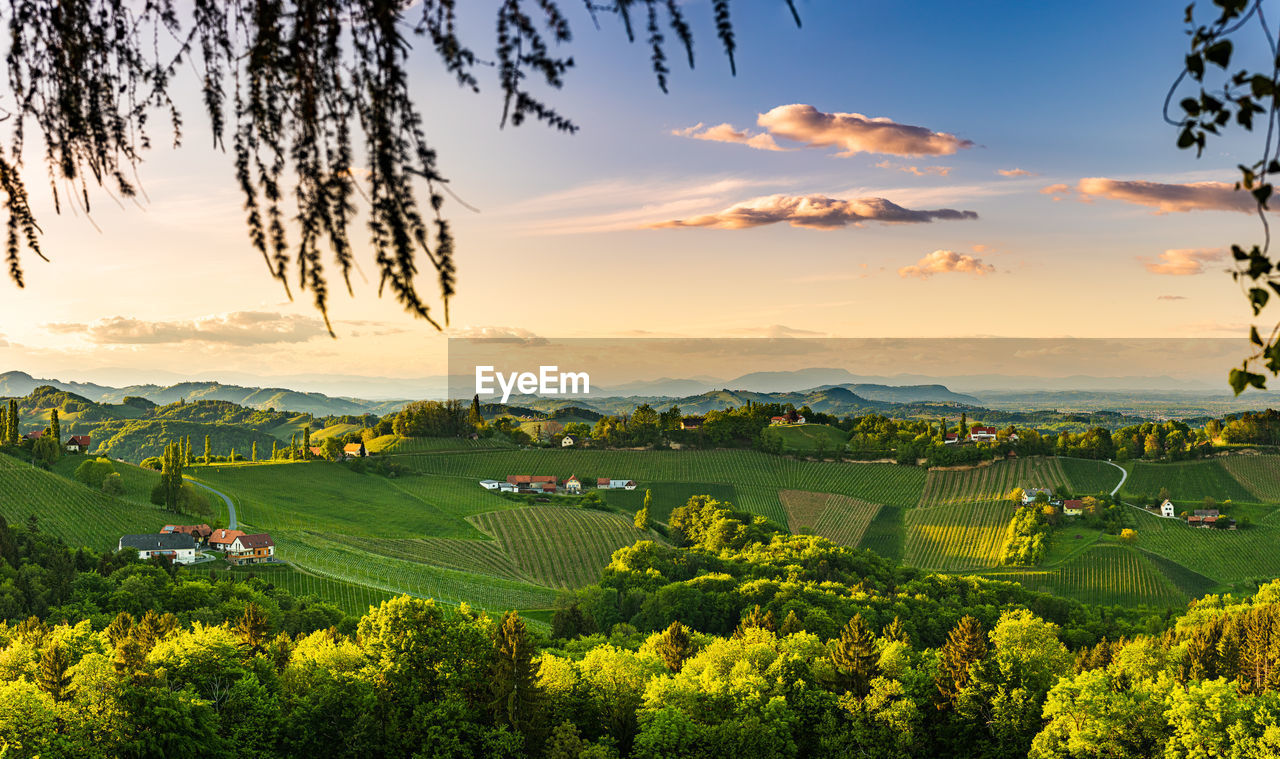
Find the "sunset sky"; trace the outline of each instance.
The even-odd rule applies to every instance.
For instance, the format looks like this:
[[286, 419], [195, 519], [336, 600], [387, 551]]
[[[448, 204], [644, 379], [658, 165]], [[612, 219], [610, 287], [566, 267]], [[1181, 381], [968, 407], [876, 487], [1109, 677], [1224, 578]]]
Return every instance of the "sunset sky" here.
[[[670, 95], [657, 91], [644, 45], [626, 45], [621, 29], [607, 17], [597, 32], [578, 3], [569, 2], [577, 65], [552, 101], [583, 128], [572, 137], [533, 124], [499, 130], [500, 100], [490, 72], [481, 70], [481, 95], [460, 91], [425, 51], [413, 62], [428, 132], [456, 194], [479, 212], [447, 204], [458, 237], [459, 293], [451, 304], [452, 335], [590, 336], [1089, 337], [1136, 336], [1235, 337], [1246, 331], [1251, 314], [1226, 269], [1224, 245], [1257, 242], [1261, 227], [1230, 187], [1237, 163], [1252, 162], [1256, 140], [1237, 135], [1212, 144], [1201, 159], [1174, 146], [1176, 134], [1160, 120], [1161, 102], [1185, 52], [1181, 3], [1110, 3], [797, 3], [805, 24], [797, 30], [781, 1], [737, 4], [737, 77], [715, 45], [708, 2], [685, 3], [699, 36], [695, 71], [673, 58]], [[207, 126], [192, 99], [184, 147], [173, 152], [161, 138], [140, 171], [149, 200], [122, 208], [99, 194], [92, 215], [54, 214], [41, 164], [27, 169], [51, 264], [26, 256], [27, 288], [0, 285], [0, 368], [80, 380], [105, 367], [187, 376], [333, 374], [414, 377], [445, 373], [445, 337], [377, 295], [373, 263], [366, 250], [354, 298], [336, 294], [331, 308], [340, 339], [326, 336], [305, 294], [290, 304], [247, 242], [230, 157], [209, 151]], [[492, 47], [492, 3], [469, 3], [469, 38], [484, 51]]]

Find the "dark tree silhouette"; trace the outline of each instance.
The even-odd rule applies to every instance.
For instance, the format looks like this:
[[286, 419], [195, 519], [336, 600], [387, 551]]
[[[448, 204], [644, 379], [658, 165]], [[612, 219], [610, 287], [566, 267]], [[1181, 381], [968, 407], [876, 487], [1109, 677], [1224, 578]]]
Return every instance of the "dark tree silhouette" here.
[[[57, 211], [67, 203], [89, 212], [91, 184], [123, 200], [142, 194], [137, 172], [159, 119], [177, 144], [182, 140], [184, 121], [171, 93], [188, 85], [181, 75], [194, 69], [210, 125], [212, 147], [233, 152], [236, 180], [243, 196], [249, 239], [291, 298], [290, 279], [308, 291], [328, 325], [329, 262], [335, 265], [348, 292], [354, 259], [351, 232], [358, 195], [367, 203], [367, 231], [379, 274], [379, 293], [388, 288], [406, 310], [438, 326], [415, 282], [423, 255], [435, 271], [446, 324], [454, 284], [454, 238], [443, 210], [448, 185], [436, 153], [425, 136], [424, 118], [433, 106], [411, 99], [408, 54], [416, 39], [424, 39], [448, 75], [463, 89], [480, 92], [479, 72], [493, 71], [502, 102], [500, 124], [517, 126], [530, 119], [571, 134], [578, 127], [533, 90], [535, 81], [551, 90], [562, 88], [575, 60], [563, 52], [573, 40], [564, 0], [496, 0], [496, 43], [490, 59], [468, 46], [460, 29], [459, 0], [422, 0], [414, 4], [379, 0], [152, 0], [144, 4], [111, 0], [14, 0], [9, 4], [7, 66], [11, 101], [5, 114], [11, 126], [10, 151], [0, 154], [0, 195], [7, 213], [6, 257], [11, 280], [23, 286], [22, 249], [45, 259], [21, 169], [28, 128], [39, 136]], [[668, 89], [668, 33], [693, 66], [694, 34], [679, 0], [586, 0], [585, 13], [598, 28], [601, 16], [616, 16], [630, 42], [642, 35], [659, 88]], [[736, 45], [728, 0], [711, 0], [715, 30], [733, 71]], [[783, 0], [799, 24], [793, 0]]]

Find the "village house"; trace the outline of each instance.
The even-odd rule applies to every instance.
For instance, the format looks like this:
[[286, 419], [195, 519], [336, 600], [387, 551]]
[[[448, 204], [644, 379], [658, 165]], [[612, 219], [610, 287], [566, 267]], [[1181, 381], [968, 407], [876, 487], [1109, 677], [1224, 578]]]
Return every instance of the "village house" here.
[[1052, 500], [1052, 490], [1049, 488], [1023, 488], [1022, 504], [1025, 505], [1035, 501], [1038, 493], [1044, 493], [1047, 499]]
[[996, 440], [997, 436], [995, 427], [991, 426], [974, 426], [970, 428], [969, 440], [973, 442], [988, 442]]
[[237, 536], [226, 550], [228, 562], [235, 565], [262, 563], [272, 561], [274, 553], [274, 543], [268, 534], [242, 534]]
[[771, 417], [771, 425], [781, 425], [804, 424], [806, 419], [793, 410], [791, 410], [780, 416]]
[[574, 447], [580, 442], [580, 438], [575, 435], [565, 435], [561, 442], [561, 447]]
[[574, 474], [563, 483], [566, 492], [570, 494], [579, 494], [582, 492], [582, 488], [580, 480]]
[[1222, 518], [1219, 511], [1215, 509], [1196, 509], [1192, 514], [1187, 517], [1187, 523], [1191, 526], [1202, 528], [1214, 528]]
[[44, 432], [43, 430], [38, 430], [36, 431], [30, 432], [23, 435], [24, 439], [33, 441], [37, 440], [43, 436]]
[[532, 493], [551, 494], [556, 492], [558, 488], [558, 478], [553, 476], [508, 475], [507, 483], [515, 487], [517, 492], [526, 493]]
[[155, 556], [164, 556], [179, 564], [189, 564], [195, 562], [195, 542], [191, 535], [180, 533], [168, 533], [166, 534], [146, 534], [124, 535], [119, 539], [118, 550], [133, 548], [137, 550], [140, 559], [149, 559]]
[[1016, 442], [1020, 439], [1016, 431], [1011, 431], [1008, 436], [1008, 440], [1011, 442]]
[[958, 444], [959, 441], [959, 437], [957, 433], [946, 433], [944, 440], [944, 444], [947, 445]]
[[308, 448], [310, 453], [313, 458], [324, 458], [324, 452], [323, 447], [319, 446], [312, 446]]
[[1169, 500], [1167, 499], [1160, 505], [1161, 517], [1175, 517], [1175, 505]]
[[681, 421], [681, 430], [699, 430], [704, 421], [704, 418], [700, 416], [684, 416]]
[[199, 547], [205, 545], [212, 534], [212, 530], [207, 524], [191, 525], [174, 525], [165, 525], [161, 530], [161, 534], [186, 534], [191, 536]]
[[69, 437], [65, 445], [65, 451], [72, 453], [85, 453], [90, 449], [91, 441], [90, 436], [84, 435], [74, 435]]
[[235, 540], [245, 534], [241, 531], [237, 530], [224, 529], [214, 530], [207, 542], [210, 548], [224, 552], [228, 550]]
[[615, 489], [636, 490], [637, 484], [632, 480], [615, 479], [605, 478], [597, 478], [597, 489]]
[[488, 490], [498, 490], [503, 483], [496, 480], [487, 479], [480, 481], [480, 486]]
[[1062, 507], [1064, 516], [1080, 516], [1083, 512], [1083, 501], [1080, 499], [1068, 499], [1063, 501]]
[[344, 445], [343, 451], [345, 457], [365, 457], [369, 455], [369, 453], [363, 442]]

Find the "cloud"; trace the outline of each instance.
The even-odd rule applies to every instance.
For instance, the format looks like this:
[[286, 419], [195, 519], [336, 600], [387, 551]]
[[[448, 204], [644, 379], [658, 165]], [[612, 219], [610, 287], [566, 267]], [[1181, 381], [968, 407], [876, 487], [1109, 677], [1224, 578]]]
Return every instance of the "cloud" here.
[[876, 168], [888, 169], [892, 169], [919, 176], [931, 175], [946, 176], [950, 173], [951, 168], [942, 166], [930, 166], [920, 167], [908, 165], [895, 164], [886, 160], [875, 164]]
[[1011, 169], [999, 169], [996, 173], [1005, 177], [1026, 177], [1037, 176], [1037, 174], [1020, 168], [1015, 168]]
[[1212, 181], [1178, 184], [1143, 181], [1126, 181], [1095, 177], [1081, 179], [1074, 188], [1064, 184], [1054, 184], [1042, 189], [1040, 193], [1054, 195], [1068, 195], [1074, 192], [1079, 200], [1089, 202], [1096, 198], [1111, 199], [1154, 208], [1157, 214], [1212, 210], [1256, 213], [1256, 204], [1252, 195], [1244, 191], [1236, 191], [1232, 184]]
[[83, 334], [94, 343], [123, 345], [166, 344], [192, 342], [243, 346], [284, 343], [299, 343], [327, 333], [322, 321], [317, 318], [268, 312], [240, 311], [188, 320], [162, 321], [148, 321], [119, 316], [105, 318], [89, 323], [54, 323], [43, 325], [47, 331], [57, 334]]
[[1185, 300], [1188, 298], [1186, 296], [1176, 295], [1160, 295], [1155, 299], [1165, 301], [1172, 301]]
[[730, 123], [722, 123], [715, 126], [705, 127], [700, 121], [697, 125], [683, 129], [672, 130], [673, 135], [708, 141], [742, 144], [752, 148], [770, 151], [785, 151], [786, 149], [779, 146], [771, 135], [764, 133], [753, 134], [745, 130], [736, 130]]
[[774, 136], [801, 142], [810, 147], [835, 147], [841, 149], [840, 155], [846, 157], [861, 153], [877, 153], [909, 157], [933, 155], [951, 155], [959, 150], [972, 147], [974, 143], [946, 133], [934, 132], [924, 127], [896, 123], [888, 118], [873, 118], [855, 113], [825, 113], [810, 105], [793, 104], [776, 107], [758, 117], [757, 123]]
[[461, 327], [452, 327], [445, 330], [445, 336], [452, 338], [479, 339], [518, 339], [522, 340], [541, 339], [533, 332], [525, 328], [498, 326], [468, 326]]
[[1227, 252], [1224, 248], [1200, 248], [1198, 249], [1169, 249], [1160, 254], [1156, 260], [1142, 258], [1148, 271], [1155, 274], [1181, 276], [1199, 275], [1205, 272], [1205, 262], [1225, 260]]
[[915, 210], [904, 208], [884, 198], [870, 197], [846, 200], [819, 195], [795, 196], [777, 194], [756, 198], [733, 205], [717, 213], [657, 223], [654, 228], [675, 227], [708, 227], [724, 229], [744, 229], [784, 222], [796, 227], [827, 230], [840, 228], [850, 225], [859, 226], [868, 221], [887, 223], [923, 223], [937, 220], [974, 219], [978, 218], [977, 212], [949, 209], [927, 210]]
[[975, 274], [981, 276], [994, 272], [996, 267], [985, 263], [979, 258], [949, 250], [936, 250], [919, 260], [916, 264], [900, 268], [898, 272], [902, 278], [915, 277], [926, 279], [935, 274], [955, 272]]

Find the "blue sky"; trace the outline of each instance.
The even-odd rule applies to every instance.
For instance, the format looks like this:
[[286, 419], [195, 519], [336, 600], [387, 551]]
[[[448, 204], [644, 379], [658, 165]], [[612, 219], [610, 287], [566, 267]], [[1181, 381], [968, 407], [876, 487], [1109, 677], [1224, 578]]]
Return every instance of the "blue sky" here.
[[[571, 137], [535, 124], [499, 130], [500, 100], [492, 77], [482, 69], [480, 96], [460, 91], [425, 50], [412, 60], [428, 133], [457, 194], [481, 213], [448, 204], [459, 238], [459, 295], [451, 307], [455, 334], [627, 335], [1040, 336], [1236, 336], [1249, 320], [1248, 308], [1224, 270], [1221, 247], [1258, 237], [1256, 218], [1216, 209], [1161, 213], [1111, 192], [1045, 194], [1042, 189], [1092, 178], [1172, 184], [1230, 180], [1255, 143], [1245, 135], [1221, 140], [1200, 160], [1174, 146], [1175, 133], [1160, 120], [1160, 104], [1185, 52], [1181, 3], [980, 3], [798, 3], [805, 26], [796, 29], [783, 2], [736, 3], [738, 74], [734, 78], [711, 30], [708, 2], [683, 3], [698, 36], [696, 69], [689, 71], [673, 47], [670, 95], [656, 89], [644, 44], [627, 45], [615, 20], [596, 32], [577, 3], [566, 2], [576, 33], [567, 87], [547, 97], [583, 129]], [[321, 371], [418, 376], [440, 369], [445, 347], [439, 335], [375, 297], [375, 284], [357, 280], [357, 297], [334, 299], [341, 340], [319, 335], [306, 299], [287, 304], [246, 242], [228, 158], [207, 154], [200, 115], [189, 106], [188, 145], [176, 153], [157, 148], [143, 170], [152, 199], [145, 211], [100, 204], [92, 224], [67, 215], [45, 224], [54, 265], [29, 263], [28, 289], [0, 302], [0, 362], [44, 372], [119, 365], [207, 375], [220, 369], [278, 374]], [[826, 114], [863, 114], [973, 142], [949, 154], [918, 156], [842, 151], [778, 137], [781, 152], [674, 135], [700, 123], [764, 134], [758, 115], [796, 103]], [[978, 219], [815, 229], [780, 223], [745, 228], [651, 228], [677, 219], [710, 218], [732, 206], [777, 194], [851, 201], [880, 197], [909, 210], [972, 210]], [[483, 55], [490, 47], [492, 3], [468, 3], [467, 32]], [[195, 338], [164, 342], [186, 324]], [[29, 319], [37, 301], [55, 315]]]

